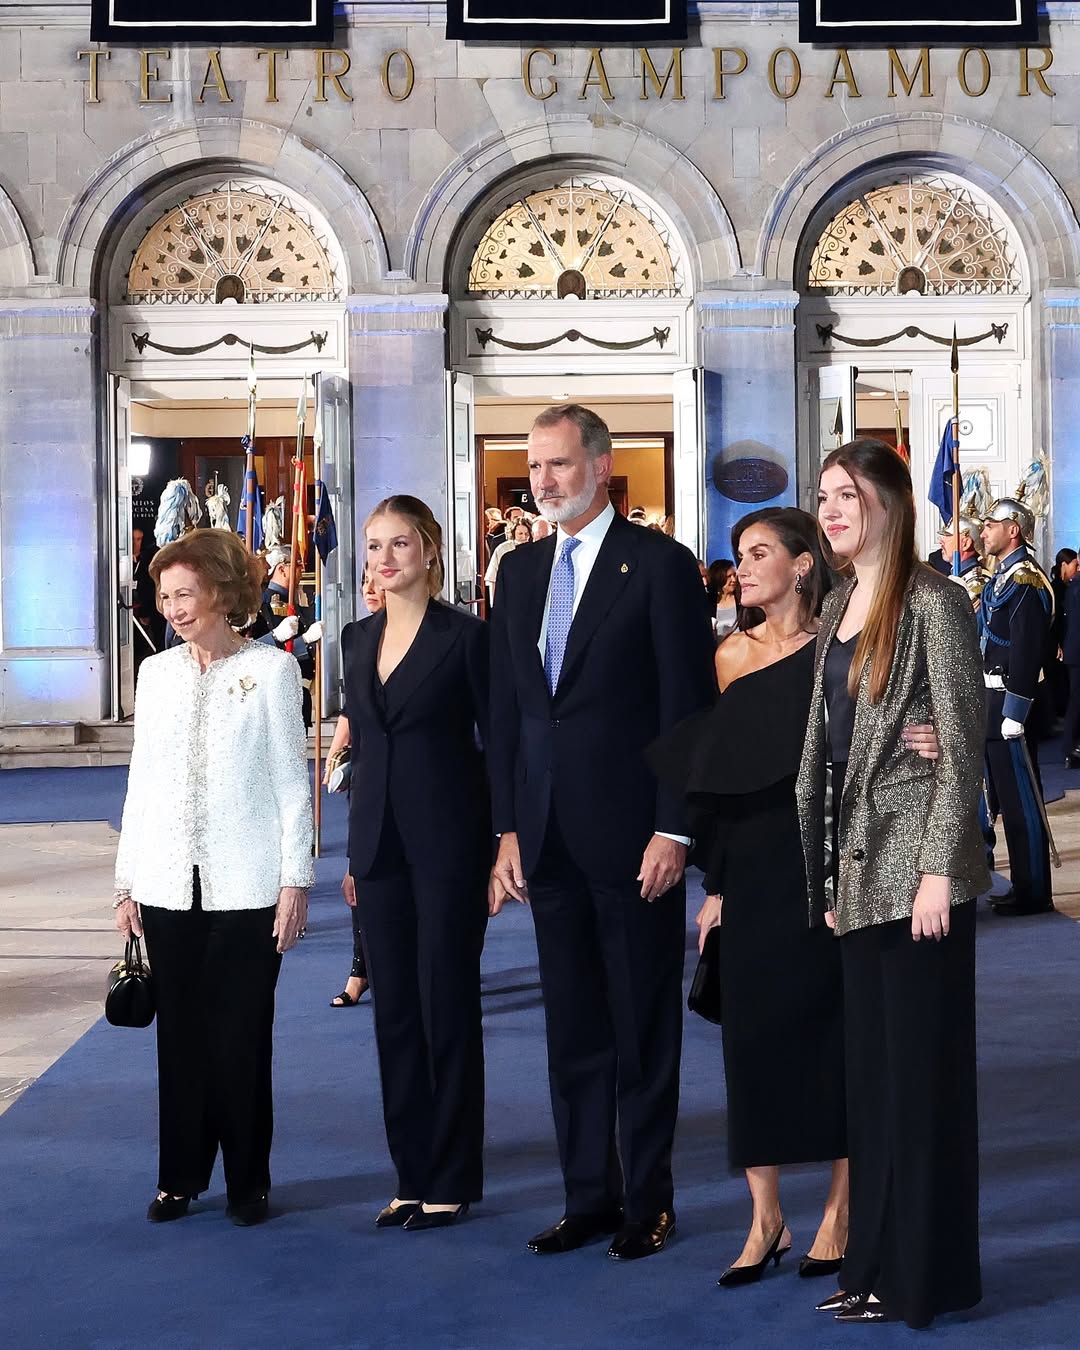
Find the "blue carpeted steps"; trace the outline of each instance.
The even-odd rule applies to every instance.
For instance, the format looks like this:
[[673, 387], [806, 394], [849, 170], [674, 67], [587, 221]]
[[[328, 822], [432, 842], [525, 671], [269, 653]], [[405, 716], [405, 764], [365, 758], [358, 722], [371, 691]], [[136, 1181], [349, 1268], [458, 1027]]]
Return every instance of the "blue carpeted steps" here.
[[[155, 1229], [142, 1216], [154, 1190], [155, 1128], [153, 1032], [122, 1031], [100, 1022], [0, 1119], [0, 1343], [8, 1350], [37, 1346], [81, 1350], [408, 1347], [412, 1350], [530, 1350], [534, 1347], [812, 1347], [946, 1344], [991, 1350], [1080, 1344], [1080, 1127], [1080, 1030], [1075, 993], [1080, 977], [1080, 927], [1065, 918], [980, 919], [979, 938], [985, 1303], [971, 1316], [941, 1319], [929, 1333], [899, 1327], [841, 1328], [811, 1308], [832, 1284], [795, 1278], [796, 1258], [811, 1240], [828, 1181], [825, 1166], [792, 1169], [783, 1187], [796, 1250], [755, 1288], [716, 1289], [714, 1279], [741, 1247], [748, 1215], [743, 1181], [726, 1170], [719, 1030], [688, 1017], [677, 1168], [679, 1233], [664, 1254], [628, 1267], [606, 1260], [603, 1244], [555, 1259], [531, 1256], [524, 1240], [561, 1213], [561, 1194], [548, 1107], [541, 1010], [529, 914], [513, 905], [490, 925], [484, 968], [488, 1084], [486, 1199], [461, 1226], [419, 1235], [375, 1230], [372, 1218], [393, 1190], [382, 1131], [369, 999], [351, 1011], [326, 1006], [349, 970], [348, 916], [337, 893], [345, 837], [342, 806], [331, 799], [308, 936], [284, 963], [279, 995], [273, 1222], [239, 1231], [224, 1221], [222, 1192], [210, 1193], [189, 1219]], [[124, 770], [17, 770], [0, 774], [0, 813], [25, 819], [119, 818]]]

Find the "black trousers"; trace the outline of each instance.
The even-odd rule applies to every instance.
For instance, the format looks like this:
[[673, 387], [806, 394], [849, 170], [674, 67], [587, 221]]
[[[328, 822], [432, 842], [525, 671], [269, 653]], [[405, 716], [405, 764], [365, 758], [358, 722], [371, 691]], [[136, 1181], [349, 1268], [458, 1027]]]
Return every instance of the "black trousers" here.
[[351, 926], [353, 942], [353, 955], [350, 978], [358, 978], [367, 979], [367, 967], [361, 931], [358, 906], [352, 906], [350, 910]]
[[975, 1025], [975, 904], [953, 906], [949, 936], [940, 942], [912, 939], [910, 918], [864, 928], [840, 938], [844, 983], [850, 1185], [850, 1230], [840, 1283], [846, 1291], [877, 1295], [892, 1313], [914, 1327], [926, 1326], [935, 1315], [974, 1306], [981, 1297], [978, 1227], [978, 1148]]
[[1076, 747], [1080, 745], [1080, 666], [1069, 665], [1063, 668], [1067, 671], [1068, 681], [1068, 698], [1064, 717], [1063, 740], [1063, 750], [1066, 755], [1071, 755]]
[[455, 1204], [481, 1199], [483, 1186], [484, 1070], [480, 989], [480, 962], [487, 920], [487, 866], [473, 866], [454, 876], [438, 876], [408, 863], [397, 849], [381, 849], [374, 873], [356, 881], [357, 908], [372, 989], [386, 1134], [397, 1175], [397, 1197], [437, 1204]]
[[[1042, 793], [1037, 754], [1037, 742], [1030, 736], [1024, 740], [987, 740], [985, 754], [991, 797], [1000, 814], [1004, 827], [1012, 884], [1017, 904], [1037, 910], [1048, 907], [1052, 902], [1052, 891], [1049, 845], [1035, 793]], [[1038, 787], [1033, 787], [1024, 759], [1022, 747], [1026, 740]]]
[[269, 1162], [273, 1130], [272, 1071], [274, 996], [281, 959], [272, 933], [276, 908], [204, 912], [196, 873], [193, 909], [184, 912], [142, 906], [145, 941], [156, 989], [159, 1110], [159, 1189], [172, 1194], [196, 1195], [208, 1190], [217, 1152], [221, 1148], [228, 1200], [241, 1205], [266, 1194], [270, 1186]]
[[651, 904], [641, 898], [639, 881], [599, 882], [584, 876], [567, 852], [556, 824], [551, 823], [536, 873], [528, 879], [544, 1002], [552, 1107], [569, 1214], [597, 1213], [623, 1204], [627, 1222], [643, 1220], [673, 1206], [671, 1158], [678, 1105], [682, 1028], [682, 977], [685, 942], [685, 886], [682, 882]]

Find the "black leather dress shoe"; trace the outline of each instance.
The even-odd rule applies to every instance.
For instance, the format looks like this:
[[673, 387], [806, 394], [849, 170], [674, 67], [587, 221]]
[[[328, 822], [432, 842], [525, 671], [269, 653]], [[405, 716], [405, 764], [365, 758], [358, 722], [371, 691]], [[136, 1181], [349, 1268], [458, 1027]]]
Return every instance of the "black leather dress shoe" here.
[[816, 1306], [816, 1310], [825, 1312], [838, 1313], [863, 1302], [863, 1295], [852, 1292], [841, 1291], [820, 1302]]
[[646, 1221], [625, 1224], [615, 1236], [608, 1250], [609, 1257], [619, 1260], [637, 1260], [661, 1251], [675, 1230], [675, 1214], [669, 1211], [663, 1211]]
[[537, 1254], [558, 1254], [575, 1250], [598, 1237], [612, 1235], [623, 1225], [623, 1214], [620, 1209], [593, 1214], [579, 1215], [567, 1214], [553, 1226], [536, 1235], [528, 1241], [528, 1249]]
[[402, 1227], [421, 1208], [421, 1201], [402, 1203], [396, 1206], [388, 1205], [380, 1211], [375, 1220], [376, 1226], [381, 1228], [396, 1227]]
[[226, 1209], [226, 1215], [235, 1226], [255, 1226], [264, 1222], [269, 1217], [268, 1196], [264, 1195], [252, 1201], [234, 1204], [230, 1203]]
[[468, 1213], [470, 1203], [466, 1202], [453, 1209], [428, 1211], [418, 1206], [402, 1225], [402, 1231], [413, 1232], [447, 1227], [456, 1223]]
[[169, 1222], [184, 1217], [188, 1212], [190, 1201], [189, 1196], [177, 1197], [166, 1195], [162, 1197], [156, 1197], [151, 1203], [147, 1212], [147, 1220], [154, 1223]]
[[1054, 912], [1054, 907], [1051, 901], [1040, 905], [1024, 904], [1014, 900], [991, 901], [992, 911], [997, 915], [1005, 917], [1015, 917]]
[[892, 1319], [883, 1305], [879, 1302], [872, 1302], [865, 1298], [837, 1312], [834, 1321], [845, 1323], [877, 1323], [888, 1322]]

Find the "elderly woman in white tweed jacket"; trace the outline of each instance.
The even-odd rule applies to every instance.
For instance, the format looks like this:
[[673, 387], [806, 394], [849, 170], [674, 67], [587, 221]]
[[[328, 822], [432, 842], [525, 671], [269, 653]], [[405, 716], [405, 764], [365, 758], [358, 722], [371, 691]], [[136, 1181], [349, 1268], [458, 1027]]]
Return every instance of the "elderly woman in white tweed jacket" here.
[[137, 688], [134, 743], [116, 867], [116, 918], [119, 931], [144, 936], [156, 986], [159, 1096], [159, 1190], [147, 1213], [152, 1223], [183, 1218], [192, 1199], [208, 1189], [218, 1147], [222, 1153], [230, 1219], [243, 1227], [267, 1218], [273, 1119], [271, 1078], [274, 993], [282, 954], [293, 945], [306, 920], [307, 889], [313, 883], [310, 794], [299, 668], [288, 653], [244, 639], [236, 632], [259, 607], [262, 568], [233, 533], [202, 528], [159, 550], [150, 566], [160, 609], [184, 643], [143, 661]]

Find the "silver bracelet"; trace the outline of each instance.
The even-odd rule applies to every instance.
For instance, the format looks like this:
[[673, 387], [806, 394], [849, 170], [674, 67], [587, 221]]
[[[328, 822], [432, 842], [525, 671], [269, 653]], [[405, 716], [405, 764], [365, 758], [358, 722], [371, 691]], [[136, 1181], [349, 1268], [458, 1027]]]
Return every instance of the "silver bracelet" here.
[[117, 892], [112, 905], [113, 911], [127, 903], [132, 902], [132, 896], [130, 892]]

